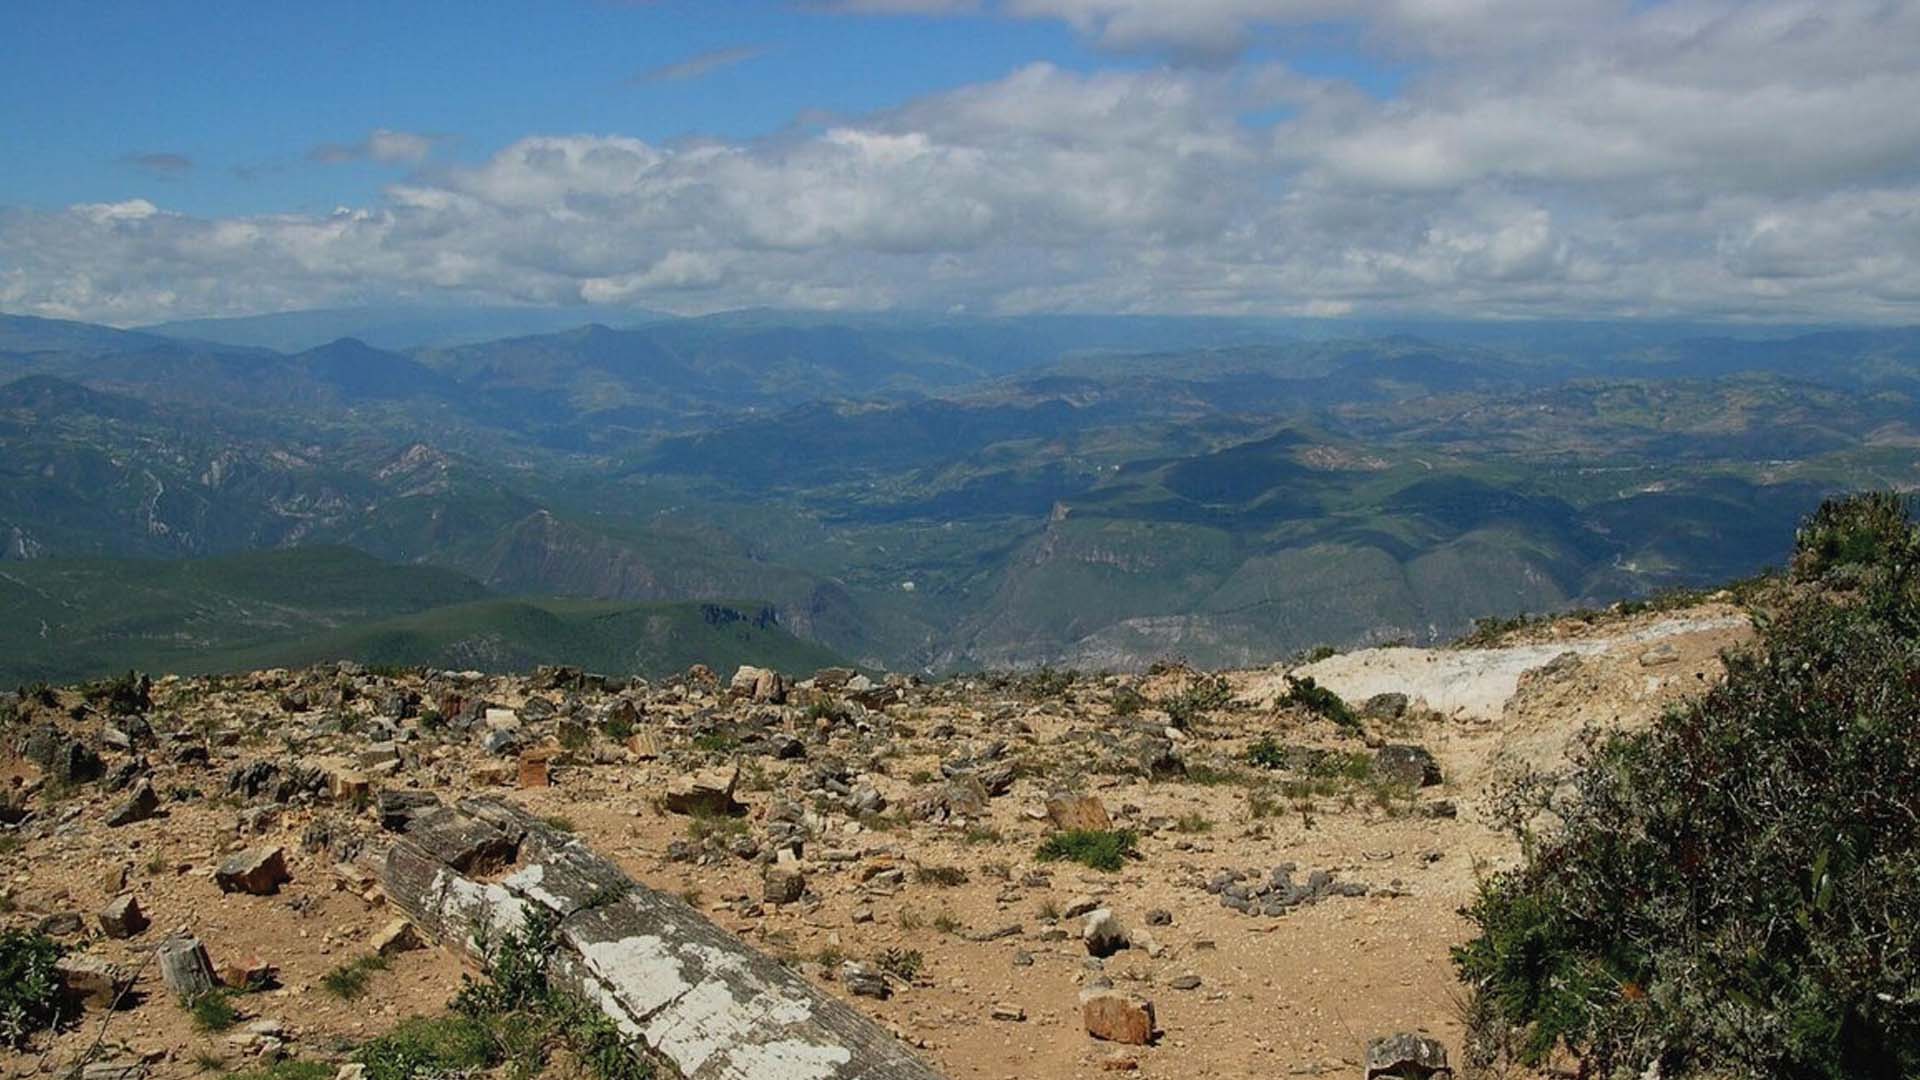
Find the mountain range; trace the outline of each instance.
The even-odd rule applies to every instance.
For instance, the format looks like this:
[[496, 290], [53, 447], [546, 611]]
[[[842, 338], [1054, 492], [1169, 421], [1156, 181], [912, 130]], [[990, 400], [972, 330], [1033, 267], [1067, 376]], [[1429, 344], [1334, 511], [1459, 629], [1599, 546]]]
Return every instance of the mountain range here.
[[[755, 647], [900, 671], [1055, 665], [1130, 669], [1175, 656], [1210, 665], [1260, 664], [1312, 646], [1449, 639], [1480, 615], [1603, 603], [1749, 573], [1779, 558], [1795, 521], [1833, 490], [1920, 482], [1920, 328], [1714, 328], [1663, 324], [1342, 324], [1327, 320], [850, 315], [761, 311], [564, 326], [568, 312], [390, 309], [123, 329], [0, 315], [0, 585], [15, 642], [0, 679], [74, 676], [157, 662], [187, 666], [155, 642], [221, 657], [370, 655], [365, 632], [380, 634], [379, 662], [531, 663], [582, 619], [636, 634], [632, 605], [661, 605], [653, 624], [705, 625], [705, 607], [754, 613]], [[687, 660], [678, 630], [649, 647], [591, 653], [636, 671]], [[283, 590], [229, 597], [214, 588], [248, 558], [269, 558]], [[341, 575], [383, 582], [377, 604], [295, 586]], [[149, 598], [126, 624], [128, 590]]]

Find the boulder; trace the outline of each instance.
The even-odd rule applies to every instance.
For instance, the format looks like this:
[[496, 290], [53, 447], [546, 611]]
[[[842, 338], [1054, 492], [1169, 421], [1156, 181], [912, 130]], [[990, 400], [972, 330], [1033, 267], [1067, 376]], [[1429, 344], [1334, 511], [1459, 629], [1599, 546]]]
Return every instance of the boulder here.
[[521, 754], [518, 761], [517, 776], [518, 786], [523, 789], [544, 788], [551, 786], [551, 763], [548, 754], [543, 751], [528, 751]]
[[1374, 772], [1381, 780], [1409, 787], [1426, 787], [1439, 785], [1443, 779], [1439, 765], [1430, 752], [1419, 746], [1400, 744], [1388, 744], [1375, 751]]
[[142, 778], [134, 787], [127, 797], [114, 807], [105, 820], [108, 827], [120, 827], [149, 819], [157, 813], [160, 806], [160, 800], [150, 780]]
[[1111, 817], [1099, 798], [1092, 795], [1064, 795], [1048, 798], [1045, 804], [1046, 816], [1054, 828], [1063, 831], [1106, 831], [1112, 828]]
[[675, 777], [670, 781], [665, 798], [665, 806], [670, 812], [689, 815], [736, 816], [745, 812], [746, 807], [732, 796], [740, 774], [737, 766], [705, 769]]
[[397, 918], [387, 923], [372, 936], [369, 946], [376, 955], [386, 957], [423, 948], [423, 942], [411, 922], [403, 918]]
[[884, 974], [872, 966], [863, 963], [848, 961], [843, 964], [840, 973], [841, 982], [850, 994], [884, 1000], [891, 996], [891, 988]]
[[243, 892], [254, 895], [269, 895], [277, 893], [280, 885], [292, 879], [286, 864], [284, 849], [278, 846], [258, 846], [243, 850], [231, 856], [220, 865], [215, 874], [215, 881], [224, 892]]
[[804, 872], [797, 866], [788, 864], [775, 864], [766, 869], [763, 884], [763, 901], [770, 904], [790, 904], [799, 901], [805, 893], [806, 879]]
[[1127, 929], [1110, 909], [1100, 908], [1088, 913], [1082, 932], [1082, 939], [1089, 954], [1096, 957], [1104, 958], [1129, 947], [1130, 937]]
[[204, 945], [196, 937], [177, 935], [164, 940], [154, 954], [165, 987], [177, 998], [191, 1000], [212, 991], [216, 985], [213, 968]]
[[1112, 989], [1090, 989], [1080, 994], [1083, 1022], [1088, 1034], [1097, 1039], [1131, 1045], [1148, 1045], [1154, 1037], [1155, 1017], [1153, 1002], [1140, 997]]
[[90, 1008], [108, 1008], [112, 1006], [127, 982], [115, 966], [100, 957], [84, 953], [70, 953], [56, 961], [55, 972], [65, 993], [72, 999]]
[[110, 938], [123, 939], [135, 936], [142, 932], [150, 925], [150, 921], [143, 912], [136, 898], [131, 893], [116, 897], [106, 905], [97, 916], [101, 928]]
[[1403, 1032], [1375, 1039], [1368, 1045], [1366, 1057], [1366, 1079], [1391, 1078], [1398, 1080], [1429, 1080], [1433, 1077], [1452, 1077], [1445, 1046], [1436, 1040], [1415, 1034]]

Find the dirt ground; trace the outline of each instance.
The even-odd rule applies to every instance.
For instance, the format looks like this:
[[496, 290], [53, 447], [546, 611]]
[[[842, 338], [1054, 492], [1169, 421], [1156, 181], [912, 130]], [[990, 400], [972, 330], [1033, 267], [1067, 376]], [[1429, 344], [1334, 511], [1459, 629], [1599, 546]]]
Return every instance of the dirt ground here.
[[[1262, 736], [1352, 756], [1370, 753], [1366, 743], [1282, 702], [1283, 670], [1092, 679], [1051, 686], [976, 680], [905, 688], [870, 708], [839, 705], [851, 692], [797, 687], [778, 705], [700, 678], [606, 692], [539, 689], [529, 679], [278, 672], [221, 680], [165, 680], [152, 691], [160, 746], [143, 751], [165, 812], [120, 828], [103, 822], [122, 797], [89, 784], [61, 794], [16, 756], [4, 777], [30, 815], [0, 852], [7, 927], [51, 926], [66, 942], [138, 975], [135, 999], [0, 1059], [0, 1072], [21, 1077], [63, 1071], [97, 1043], [96, 1060], [146, 1060], [154, 1077], [184, 1077], [246, 1067], [264, 1043], [249, 1022], [279, 1021], [288, 1055], [336, 1062], [404, 1016], [441, 1010], [459, 985], [463, 964], [439, 947], [400, 953], [350, 1002], [320, 986], [326, 972], [367, 952], [372, 935], [395, 917], [372, 881], [382, 841], [372, 814], [322, 798], [247, 798], [226, 790], [234, 765], [266, 759], [361, 774], [374, 788], [417, 785], [450, 800], [484, 789], [565, 825], [648, 887], [684, 895], [714, 921], [885, 1023], [951, 1077], [1090, 1077], [1125, 1069], [1145, 1077], [1358, 1076], [1367, 1039], [1400, 1030], [1428, 1033], [1459, 1053], [1458, 992], [1448, 953], [1469, 931], [1459, 912], [1483, 876], [1512, 864], [1516, 847], [1481, 815], [1487, 780], [1516, 763], [1553, 768], [1583, 724], [1638, 724], [1720, 676], [1719, 652], [1752, 636], [1736, 609], [1715, 605], [1673, 614], [1532, 628], [1494, 650], [1379, 649], [1333, 657], [1303, 671], [1355, 704], [1390, 691], [1413, 699], [1405, 715], [1368, 720], [1367, 741], [1424, 746], [1440, 767], [1442, 783], [1412, 792], [1366, 782], [1308, 785], [1246, 763], [1246, 748]], [[744, 763], [745, 844], [764, 860], [769, 815], [779, 801], [807, 804], [807, 897], [793, 905], [761, 904], [762, 863], [661, 806], [660, 793], [691, 767], [728, 761]], [[519, 737], [552, 745], [568, 716], [594, 734], [557, 757], [550, 786], [521, 789], [475, 736], [380, 719], [395, 689], [440, 701], [452, 686], [465, 699], [520, 713]], [[203, 938], [217, 965], [249, 961], [276, 969], [277, 987], [236, 997], [243, 1020], [229, 1033], [200, 1033], [142, 960], [174, 929]], [[1139, 857], [1112, 874], [1035, 857], [1048, 832], [1045, 797], [1065, 789], [1096, 795], [1118, 825], [1140, 831]], [[1368, 886], [1367, 896], [1330, 896], [1269, 917], [1230, 910], [1206, 886], [1223, 869], [1262, 878], [1282, 862]], [[1162, 1037], [1152, 1046], [1120, 1046], [1088, 1037], [1075, 994], [1098, 974], [1153, 1001]], [[1012, 763], [1012, 787], [966, 817], [918, 813], [948, 762]], [[293, 879], [272, 896], [220, 892], [212, 870], [231, 851], [262, 844], [284, 847]], [[868, 960], [891, 948], [922, 953], [921, 972], [885, 1001], [849, 996], [835, 976], [841, 959]], [[1134, 934], [1134, 946], [1102, 962], [1089, 957], [1069, 908], [1108, 906]], [[52, 721], [95, 745], [108, 719], [64, 691], [58, 705], [15, 721], [17, 730]], [[102, 936], [94, 914], [120, 893], [133, 893], [153, 926], [124, 942]], [[824, 764], [885, 798], [883, 813], [849, 810], [817, 775]], [[1139, 740], [1172, 746], [1185, 777], [1128, 766]], [[638, 712], [636, 743], [597, 733], [623, 700]], [[1165, 703], [1224, 685], [1180, 731]], [[774, 737], [804, 746], [803, 756], [783, 760]], [[315, 703], [289, 712], [288, 692], [309, 693]], [[330, 824], [333, 843], [317, 848], [314, 823]], [[395, 748], [375, 735], [412, 732]], [[105, 749], [109, 770], [130, 755]]]

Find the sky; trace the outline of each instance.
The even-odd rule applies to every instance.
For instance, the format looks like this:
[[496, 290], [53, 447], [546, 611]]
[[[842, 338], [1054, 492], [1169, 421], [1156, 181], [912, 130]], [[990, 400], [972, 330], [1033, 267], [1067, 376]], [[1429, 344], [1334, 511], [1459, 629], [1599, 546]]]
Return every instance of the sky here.
[[1499, 318], [1678, 318], [1739, 321], [1920, 323], [1920, 0], [532, 0], [289, 5], [193, 0], [9, 4], [0, 46], [0, 311], [126, 324], [362, 304], [477, 303], [704, 312], [736, 308]]

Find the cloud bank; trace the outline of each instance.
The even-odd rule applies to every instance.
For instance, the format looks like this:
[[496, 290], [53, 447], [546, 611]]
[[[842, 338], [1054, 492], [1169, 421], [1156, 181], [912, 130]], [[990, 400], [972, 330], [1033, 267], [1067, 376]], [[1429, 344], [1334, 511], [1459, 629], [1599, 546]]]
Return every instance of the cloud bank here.
[[[659, 145], [612, 134], [529, 135], [476, 164], [431, 170], [390, 186], [377, 204], [327, 214], [207, 219], [172, 212], [150, 200], [0, 212], [0, 309], [119, 322], [434, 295], [546, 303], [636, 304], [690, 312], [757, 304], [815, 308], [960, 307], [979, 312], [1418, 313], [1454, 316], [1653, 316], [1920, 321], [1920, 17], [1920, 5], [1866, 0], [1675, 0], [1657, 6], [1619, 0], [1360, 0], [1001, 0], [987, 15], [1061, 20], [1105, 49], [1164, 52], [1164, 66], [1076, 73], [1041, 64], [874, 113], [754, 141]], [[1245, 59], [1254, 36], [1358, 13], [1366, 43], [1416, 74], [1385, 101], [1351, 84]], [[378, 131], [361, 145], [315, 149], [318, 159], [421, 163], [431, 147], [422, 137]], [[975, 17], [973, 6], [913, 0], [858, 0], [862, 9]]]

